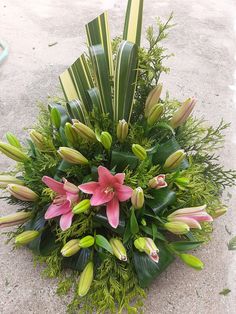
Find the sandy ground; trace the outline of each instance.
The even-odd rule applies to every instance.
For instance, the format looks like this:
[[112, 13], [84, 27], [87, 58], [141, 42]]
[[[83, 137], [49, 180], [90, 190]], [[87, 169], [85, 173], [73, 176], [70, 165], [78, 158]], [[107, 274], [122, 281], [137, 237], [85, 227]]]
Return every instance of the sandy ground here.
[[[58, 75], [79, 56], [84, 48], [85, 38], [84, 24], [108, 7], [114, 5], [110, 13], [112, 34], [117, 35], [121, 33], [126, 0], [108, 1], [91, 1], [40, 0], [36, 1], [0, 0], [0, 38], [8, 42], [10, 51], [9, 57], [0, 67], [0, 139], [8, 129], [23, 139], [28, 131], [22, 132], [22, 127], [31, 126], [37, 113], [36, 101], [45, 101], [48, 94], [56, 94], [58, 90]], [[226, 168], [236, 167], [236, 151], [234, 147], [236, 142], [235, 103], [236, 78], [234, 74], [235, 66], [236, 4], [235, 0], [161, 0], [157, 1], [145, 0], [145, 9], [144, 28], [154, 22], [156, 16], [166, 19], [172, 10], [174, 12], [177, 25], [172, 31], [166, 45], [176, 56], [169, 61], [172, 70], [170, 75], [161, 78], [172, 96], [182, 99], [195, 95], [199, 101], [196, 113], [204, 116], [215, 125], [222, 117], [232, 122], [232, 126], [226, 133], [226, 143], [221, 153], [222, 160]], [[151, 286], [146, 303], [145, 314], [161, 313], [188, 314], [234, 314], [236, 306], [236, 253], [227, 249], [227, 243], [232, 236], [236, 235], [235, 216], [236, 197], [225, 194], [229, 204], [229, 212], [226, 217], [219, 219], [215, 224], [212, 242], [198, 251], [198, 255], [206, 264], [205, 269], [200, 272], [187, 268], [180, 262], [176, 262]], [[56, 295], [56, 281], [41, 278], [40, 269], [33, 266], [31, 253], [26, 250], [12, 251], [10, 246], [4, 246], [4, 236], [0, 244], [0, 314], [38, 314], [44, 313], [59, 314], [66, 313], [67, 298], [59, 299]], [[9, 161], [1, 156], [0, 163], [0, 171], [10, 166]], [[1, 206], [1, 214], [12, 212], [14, 208], [7, 207], [2, 201]], [[226, 297], [218, 294], [226, 287], [232, 291]], [[56, 41], [56, 46], [48, 46]], [[230, 194], [236, 194], [231, 189]]]

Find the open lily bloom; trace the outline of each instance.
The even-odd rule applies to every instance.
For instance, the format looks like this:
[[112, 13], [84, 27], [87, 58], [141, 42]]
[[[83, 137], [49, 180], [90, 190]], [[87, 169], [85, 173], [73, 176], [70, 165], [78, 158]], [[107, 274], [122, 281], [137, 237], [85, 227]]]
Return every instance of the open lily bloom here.
[[79, 189], [85, 193], [89, 194], [93, 194], [93, 195], [90, 201], [92, 206], [106, 205], [106, 211], [109, 223], [113, 228], [117, 228], [119, 221], [119, 214], [120, 210], [119, 206], [119, 202], [123, 202], [128, 200], [131, 196], [133, 191], [130, 187], [124, 185], [125, 173], [119, 173], [112, 175], [108, 169], [102, 166], [98, 166], [98, 175], [99, 177], [98, 182], [90, 182], [80, 185]]
[[59, 182], [47, 176], [43, 176], [42, 180], [45, 184], [57, 194], [53, 202], [49, 207], [45, 214], [45, 219], [51, 219], [56, 217], [61, 216], [60, 221], [60, 226], [63, 231], [67, 229], [71, 226], [72, 222], [73, 215], [72, 210], [74, 205], [78, 203], [79, 199], [78, 195], [79, 189], [73, 184], [64, 179], [64, 183]]
[[206, 212], [206, 205], [203, 205], [203, 206], [179, 209], [174, 212], [167, 217], [168, 221], [177, 221], [182, 222], [186, 224], [191, 228], [196, 228], [201, 229], [201, 226], [199, 222], [212, 222], [213, 218]]

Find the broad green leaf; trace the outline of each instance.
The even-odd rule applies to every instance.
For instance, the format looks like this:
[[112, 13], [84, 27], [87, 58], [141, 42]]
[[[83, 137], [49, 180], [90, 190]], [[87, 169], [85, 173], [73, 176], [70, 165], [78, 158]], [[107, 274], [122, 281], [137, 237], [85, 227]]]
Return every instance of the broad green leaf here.
[[112, 100], [111, 89], [108, 66], [104, 49], [102, 45], [97, 45], [89, 47], [90, 55], [92, 60], [93, 68], [95, 76], [101, 99], [101, 102], [102, 112], [111, 114], [110, 115], [111, 120], [113, 117], [113, 111]]
[[128, 4], [127, 6], [125, 22], [123, 35], [123, 39], [124, 39], [137, 44], [138, 45], [140, 45], [141, 35], [142, 29], [142, 25], [143, 5], [143, 0], [128, 0]]
[[138, 59], [138, 46], [135, 44], [127, 41], [123, 41], [120, 45], [118, 52], [115, 72], [114, 85], [114, 120], [116, 121], [124, 119], [129, 122], [132, 111], [134, 94], [136, 86], [137, 75]]
[[103, 46], [106, 58], [106, 61], [109, 67], [109, 70], [110, 76], [113, 76], [114, 72], [113, 62], [112, 49], [110, 34], [110, 32], [108, 22], [108, 16], [107, 12], [105, 12], [90, 22], [86, 25], [86, 29], [88, 41], [89, 46], [99, 45], [100, 44]]
[[113, 251], [111, 246], [109, 242], [104, 236], [100, 235], [96, 235], [96, 244], [100, 247], [101, 247], [106, 250], [112, 254], [113, 254]]
[[103, 112], [103, 108], [102, 106], [101, 99], [99, 91], [97, 87], [95, 87], [89, 90], [88, 91], [89, 96], [93, 105], [93, 108], [97, 108], [101, 113]]
[[91, 254], [91, 249], [89, 248], [84, 248], [86, 249], [81, 249], [78, 253], [71, 257], [64, 258], [62, 262], [62, 266], [65, 268], [67, 268], [79, 271], [79, 272], [83, 271], [83, 270], [90, 258]]
[[133, 207], [131, 211], [130, 222], [130, 229], [132, 234], [135, 234], [139, 232], [139, 228], [136, 216]]
[[85, 109], [83, 104], [82, 104], [80, 100], [77, 99], [69, 101], [66, 105], [67, 109], [67, 110], [69, 114], [71, 119], [77, 119], [81, 122], [87, 124], [87, 113]]
[[109, 224], [107, 216], [104, 210], [102, 210], [94, 216], [94, 221], [98, 223], [100, 225], [109, 229], [118, 234], [122, 234], [123, 235], [125, 228], [125, 221], [123, 217], [121, 215], [118, 226], [117, 228], [114, 228]]
[[130, 228], [130, 224], [126, 224], [126, 226], [123, 236], [123, 242], [124, 244], [128, 242], [132, 236], [132, 234]]
[[[153, 237], [153, 228], [151, 228], [147, 226], [140, 226], [140, 229], [146, 233], [148, 235], [152, 237]], [[157, 230], [155, 232], [155, 238], [159, 239], [160, 240], [165, 242], [167, 241], [165, 237], [162, 234], [162, 233]]]
[[112, 151], [111, 164], [111, 168], [115, 168], [116, 170], [116, 172], [121, 172], [127, 167], [130, 169], [135, 169], [139, 163], [139, 159], [135, 156], [133, 154], [115, 151]]
[[159, 262], [157, 263], [151, 260], [149, 256], [145, 253], [141, 253], [135, 250], [134, 253], [134, 264], [136, 272], [138, 277], [139, 283], [142, 288], [148, 287], [169, 265], [174, 259], [174, 256], [166, 249], [164, 245], [161, 245], [160, 242], [157, 246], [159, 249]]
[[156, 215], [157, 214], [159, 213], [168, 206], [172, 205], [175, 202], [176, 198], [176, 193], [168, 188], [164, 188], [157, 190], [154, 189], [150, 191], [151, 196], [153, 197], [152, 199], [150, 198], [146, 199], [146, 203], [153, 211]]
[[204, 241], [180, 241], [176, 242], [172, 242], [168, 244], [168, 248], [169, 247], [174, 250], [181, 252], [186, 252], [184, 251], [192, 250], [200, 246]]
[[88, 98], [87, 90], [93, 88], [94, 86], [88, 64], [86, 58], [83, 53], [65, 72], [60, 75], [60, 79], [61, 85], [67, 101], [78, 99], [83, 103], [85, 110], [90, 111], [92, 110], [92, 106], [89, 96]]
[[67, 123], [65, 122], [71, 122], [71, 119], [68, 114], [64, 107], [59, 103], [52, 103], [48, 105], [49, 110], [50, 112], [52, 108], [56, 108], [60, 113], [61, 119], [61, 127], [65, 127], [63, 126]]
[[234, 237], [229, 241], [228, 245], [228, 249], [231, 250], [236, 250], [236, 236]]
[[[154, 164], [158, 164], [163, 165], [168, 157], [173, 153], [181, 148], [177, 141], [176, 141], [175, 137], [172, 137], [171, 139], [164, 143], [160, 145], [149, 154], [152, 156], [152, 160]], [[178, 169], [185, 169], [189, 167], [189, 164], [186, 158], [181, 163]], [[175, 171], [177, 170], [176, 168]]]

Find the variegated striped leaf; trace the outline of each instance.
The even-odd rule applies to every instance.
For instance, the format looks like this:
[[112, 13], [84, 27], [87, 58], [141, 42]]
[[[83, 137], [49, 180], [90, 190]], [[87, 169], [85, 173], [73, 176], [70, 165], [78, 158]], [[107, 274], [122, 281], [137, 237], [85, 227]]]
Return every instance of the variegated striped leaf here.
[[113, 59], [112, 52], [112, 47], [111, 43], [110, 32], [108, 22], [108, 17], [107, 12], [105, 12], [90, 22], [86, 25], [86, 29], [88, 41], [89, 46], [93, 46], [101, 44], [103, 46], [106, 58], [107, 63], [109, 67], [109, 72], [112, 77], [114, 73]]
[[63, 73], [60, 76], [60, 80], [67, 102], [72, 100], [77, 99], [81, 100], [84, 105], [85, 109], [88, 111], [92, 110], [92, 106], [90, 98], [88, 97], [87, 90], [94, 87], [91, 74], [84, 54], [83, 54]]
[[123, 119], [129, 122], [132, 111], [134, 94], [135, 92], [137, 76], [138, 58], [138, 46], [135, 44], [127, 41], [123, 41], [120, 46], [117, 57], [117, 62], [115, 71], [114, 90], [114, 115], [116, 121]]
[[88, 93], [92, 102], [93, 106], [93, 108], [97, 108], [99, 111], [104, 113], [105, 112], [103, 107], [102, 106], [100, 94], [98, 88], [95, 87], [93, 88], [89, 90], [88, 89]]
[[101, 100], [101, 104], [103, 112], [108, 113], [110, 114], [110, 118], [113, 119], [113, 108], [112, 103], [111, 86], [109, 77], [109, 73], [108, 66], [106, 60], [104, 49], [101, 45], [97, 45], [89, 47], [90, 54], [92, 61], [94, 72], [96, 79], [96, 84], [99, 90]]
[[123, 35], [123, 39], [138, 44], [136, 45], [140, 45], [141, 37], [142, 24], [143, 6], [143, 0], [128, 0], [125, 22]]
[[77, 99], [69, 101], [66, 105], [67, 109], [67, 110], [69, 114], [71, 119], [77, 119], [81, 122], [87, 124], [87, 113], [85, 109], [83, 104]]

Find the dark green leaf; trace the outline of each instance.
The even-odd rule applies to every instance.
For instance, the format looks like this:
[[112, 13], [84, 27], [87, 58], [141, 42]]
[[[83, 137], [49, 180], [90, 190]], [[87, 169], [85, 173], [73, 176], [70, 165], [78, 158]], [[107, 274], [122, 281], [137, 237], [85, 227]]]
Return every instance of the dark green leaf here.
[[[140, 226], [140, 229], [146, 233], [148, 235], [152, 237], [153, 237], [153, 228], [151, 228], [147, 226]], [[162, 234], [162, 233], [157, 230], [156, 229], [155, 234], [156, 238], [162, 241], [165, 241], [166, 243], [166, 239]]]
[[173, 242], [167, 245], [172, 249], [181, 252], [186, 252], [184, 251], [192, 250], [200, 246], [204, 241], [180, 241], [176, 242]]
[[111, 246], [107, 239], [104, 236], [100, 235], [96, 235], [96, 244], [100, 247], [101, 247], [106, 250], [112, 254], [113, 254], [113, 251]]
[[135, 214], [133, 207], [131, 211], [130, 222], [130, 228], [131, 232], [133, 235], [139, 232], [139, 228], [137, 220]]
[[168, 187], [157, 190], [153, 189], [150, 193], [153, 198], [153, 199], [150, 198], [146, 199], [146, 204], [152, 209], [155, 214], [157, 214], [167, 207], [168, 206], [172, 205], [175, 202], [176, 198], [176, 193], [168, 188]]
[[71, 120], [67, 112], [63, 106], [59, 103], [52, 103], [48, 105], [50, 111], [53, 108], [58, 108], [56, 109], [60, 112], [61, 118], [61, 127], [65, 127], [64, 126], [66, 122], [71, 122]]
[[62, 265], [64, 268], [68, 268], [79, 271], [80, 273], [84, 269], [90, 258], [91, 254], [91, 249], [89, 248], [84, 248], [86, 249], [81, 249], [78, 253], [71, 257], [63, 259]]
[[117, 228], [113, 228], [109, 223], [107, 217], [107, 216], [104, 210], [102, 210], [94, 216], [94, 221], [98, 222], [98, 223], [107, 228], [111, 230], [116, 233], [121, 234], [123, 234], [125, 229], [125, 221], [123, 217], [120, 217], [119, 224]]
[[137, 166], [139, 162], [138, 158], [132, 154], [122, 152], [112, 151], [111, 164], [111, 168], [115, 168], [117, 172], [121, 172], [127, 167], [129, 167], [129, 169], [135, 169]]
[[160, 244], [158, 245], [157, 245], [160, 251], [159, 254], [159, 263], [156, 263], [150, 259], [150, 258], [147, 254], [138, 252], [136, 250], [134, 253], [134, 264], [135, 268], [139, 281], [140, 286], [143, 288], [148, 287], [155, 279], [159, 274], [165, 270], [174, 259], [173, 255], [164, 247], [165, 246]]

